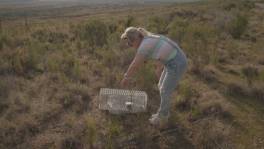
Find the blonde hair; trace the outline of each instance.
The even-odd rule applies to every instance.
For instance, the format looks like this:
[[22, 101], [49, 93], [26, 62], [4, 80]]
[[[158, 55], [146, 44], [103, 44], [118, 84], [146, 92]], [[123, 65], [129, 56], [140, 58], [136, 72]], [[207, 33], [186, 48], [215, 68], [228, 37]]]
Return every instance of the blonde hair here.
[[150, 32], [143, 28], [139, 27], [128, 27], [125, 31], [121, 36], [121, 39], [128, 39], [129, 41], [133, 41], [137, 38], [141, 36], [142, 37], [150, 36], [154, 34]]

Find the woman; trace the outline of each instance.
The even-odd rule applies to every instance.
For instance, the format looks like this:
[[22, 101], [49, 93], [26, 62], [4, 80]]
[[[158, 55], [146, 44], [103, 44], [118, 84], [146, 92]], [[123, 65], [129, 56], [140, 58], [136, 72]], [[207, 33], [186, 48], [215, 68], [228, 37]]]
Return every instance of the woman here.
[[128, 27], [122, 35], [121, 39], [127, 41], [127, 45], [138, 50], [134, 58], [125, 74], [123, 79], [121, 82], [121, 86], [124, 87], [128, 85], [130, 79], [139, 67], [139, 66], [143, 64], [146, 59], [155, 59], [157, 67], [155, 72], [157, 76], [160, 77], [158, 85], [159, 90], [161, 99], [160, 106], [157, 113], [152, 115], [153, 116], [149, 119], [151, 124], [156, 125], [161, 125], [167, 122], [170, 113], [171, 95], [174, 90], [178, 84], [187, 67], [187, 59], [185, 55], [178, 45], [174, 42], [168, 38], [162, 35], [154, 34], [145, 30], [144, 28]]

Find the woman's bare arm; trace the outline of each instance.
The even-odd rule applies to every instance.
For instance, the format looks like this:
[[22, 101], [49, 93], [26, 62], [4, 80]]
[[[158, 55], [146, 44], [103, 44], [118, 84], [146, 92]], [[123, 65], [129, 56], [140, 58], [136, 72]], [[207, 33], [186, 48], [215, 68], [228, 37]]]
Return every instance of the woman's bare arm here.
[[144, 56], [140, 54], [136, 54], [136, 55], [130, 65], [126, 73], [126, 77], [128, 77], [128, 78], [133, 76], [133, 75], [138, 69], [143, 63], [144, 65], [145, 58]]

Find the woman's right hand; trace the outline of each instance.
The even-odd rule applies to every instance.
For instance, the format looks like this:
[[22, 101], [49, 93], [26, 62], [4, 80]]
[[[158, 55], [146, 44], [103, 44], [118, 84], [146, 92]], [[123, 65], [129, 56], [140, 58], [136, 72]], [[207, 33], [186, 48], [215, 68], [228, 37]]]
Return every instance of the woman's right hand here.
[[129, 83], [129, 79], [126, 77], [124, 77], [121, 82], [120, 85], [121, 87], [126, 88], [127, 87]]

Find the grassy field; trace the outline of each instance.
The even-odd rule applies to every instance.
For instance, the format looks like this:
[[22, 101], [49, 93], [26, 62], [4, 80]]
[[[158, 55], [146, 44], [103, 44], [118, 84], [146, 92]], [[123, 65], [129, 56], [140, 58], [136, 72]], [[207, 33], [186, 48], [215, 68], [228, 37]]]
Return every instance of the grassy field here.
[[[25, 148], [39, 149], [54, 148], [69, 149], [140, 148], [165, 149], [169, 148], [192, 149], [264, 149], [264, 22], [264, 1], [254, 1], [238, 0], [234, 1], [222, 0], [213, 1], [179, 4], [162, 4], [134, 6], [100, 6], [95, 7], [79, 6], [60, 8], [45, 8], [27, 10], [24, 15], [19, 15], [27, 8], [0, 9], [0, 30], [0, 148], [6, 149]], [[154, 128], [149, 124], [148, 119], [158, 108], [160, 100], [156, 84], [158, 80], [154, 74], [153, 62], [149, 62], [141, 69], [132, 82], [131, 89], [147, 91], [149, 97], [148, 112], [144, 113], [118, 116], [107, 113], [98, 109], [98, 98], [100, 87], [120, 88], [119, 84], [136, 51], [129, 48], [125, 48], [124, 43], [120, 42], [120, 35], [128, 26], [141, 26], [153, 32], [166, 35], [177, 42], [187, 54], [189, 67], [187, 72], [173, 96], [168, 130], [159, 130]]]

